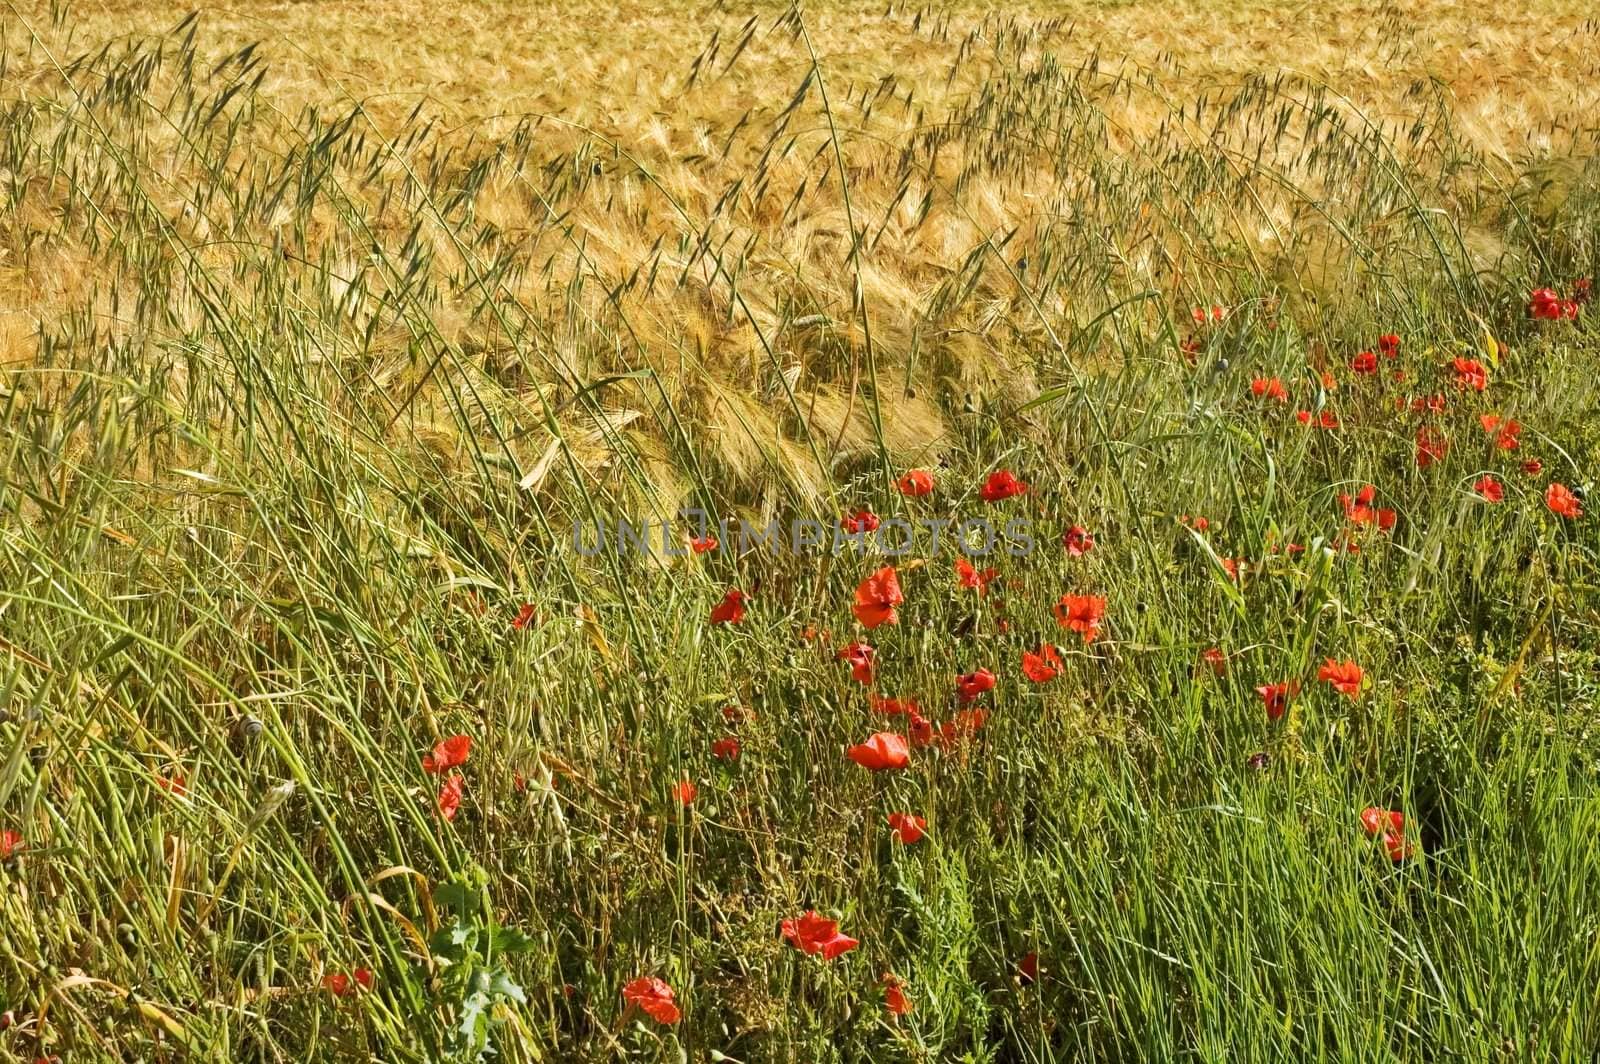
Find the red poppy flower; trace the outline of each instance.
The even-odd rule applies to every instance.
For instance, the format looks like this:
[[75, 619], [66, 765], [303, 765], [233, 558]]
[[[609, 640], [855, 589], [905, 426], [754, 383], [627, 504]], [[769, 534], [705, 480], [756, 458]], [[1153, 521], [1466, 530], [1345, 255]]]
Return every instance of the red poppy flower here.
[[1485, 475], [1477, 480], [1474, 484], [1474, 490], [1481, 497], [1491, 503], [1500, 503], [1504, 497], [1504, 487], [1493, 475]]
[[847, 515], [841, 519], [841, 525], [844, 530], [852, 535], [877, 531], [881, 523], [879, 517], [870, 510], [862, 510], [853, 515]]
[[1404, 815], [1398, 811], [1390, 811], [1377, 807], [1368, 807], [1360, 813], [1360, 821], [1369, 836], [1375, 837], [1385, 831], [1404, 832]]
[[1370, 351], [1362, 351], [1353, 358], [1350, 364], [1353, 372], [1360, 375], [1367, 375], [1376, 374], [1378, 367], [1378, 359], [1376, 354]]
[[1545, 493], [1545, 502], [1551, 512], [1567, 519], [1578, 519], [1583, 513], [1579, 498], [1564, 485], [1558, 482], [1552, 482]]
[[1021, 958], [1017, 966], [1017, 974], [1022, 985], [1029, 985], [1037, 982], [1039, 971], [1037, 952], [1029, 952]]
[[992, 567], [979, 571], [966, 558], [957, 558], [955, 565], [957, 580], [957, 588], [965, 590], [970, 589], [975, 590], [981, 595], [986, 593], [988, 584], [998, 576], [998, 570]]
[[1386, 334], [1379, 337], [1379, 351], [1385, 357], [1391, 359], [1397, 357], [1401, 338], [1395, 334]]
[[688, 806], [693, 802], [699, 792], [697, 786], [692, 780], [682, 779], [672, 786], [670, 792], [671, 796], [677, 800], [681, 805]]
[[1091, 642], [1099, 632], [1106, 608], [1106, 598], [1099, 596], [1064, 594], [1053, 609], [1059, 625], [1080, 633], [1085, 643]]
[[932, 744], [935, 740], [935, 730], [932, 722], [917, 711], [913, 711], [908, 714], [907, 730], [910, 742], [913, 747], [920, 748]]
[[1274, 400], [1280, 403], [1286, 403], [1288, 398], [1288, 392], [1281, 379], [1275, 376], [1268, 378], [1256, 377], [1251, 380], [1250, 390], [1253, 397]]
[[1347, 517], [1353, 525], [1375, 525], [1385, 532], [1392, 529], [1396, 520], [1395, 510], [1383, 508], [1375, 508], [1370, 505], [1375, 498], [1375, 487], [1367, 485], [1361, 488], [1354, 500], [1347, 494], [1341, 493], [1339, 499]]
[[1029, 487], [1008, 470], [1001, 469], [993, 472], [987, 478], [980, 491], [980, 496], [984, 501], [992, 503], [1002, 501], [1026, 493]]
[[637, 1006], [653, 1019], [662, 1024], [669, 1025], [677, 1023], [681, 1017], [681, 1012], [674, 999], [674, 990], [660, 978], [640, 976], [623, 986], [622, 995], [625, 1001]]
[[1324, 410], [1319, 414], [1314, 416], [1310, 410], [1297, 410], [1296, 415], [1297, 420], [1304, 425], [1314, 425], [1325, 430], [1335, 430], [1339, 428], [1339, 421], [1336, 415], [1330, 410]]
[[720, 602], [712, 610], [709, 620], [711, 624], [738, 624], [744, 619], [746, 598], [745, 594], [737, 588], [730, 588]]
[[1403, 813], [1369, 806], [1360, 813], [1361, 824], [1368, 835], [1380, 839], [1392, 861], [1398, 864], [1412, 854], [1413, 848], [1404, 835], [1405, 819]]
[[449, 777], [441, 783], [437, 796], [437, 805], [442, 816], [448, 821], [453, 821], [459, 810], [463, 797], [465, 782], [464, 776], [458, 774]]
[[915, 469], [908, 472], [896, 481], [896, 487], [903, 495], [917, 497], [924, 496], [931, 493], [934, 489], [934, 483], [932, 475], [926, 471], [919, 469]]
[[1299, 682], [1292, 680], [1286, 682], [1259, 686], [1254, 689], [1261, 698], [1267, 715], [1270, 721], [1276, 721], [1284, 715], [1288, 707], [1288, 703], [1299, 691]]
[[1536, 458], [1530, 458], [1522, 463], [1520, 468], [1524, 474], [1531, 476], [1538, 476], [1542, 471], [1542, 462]]
[[375, 980], [373, 973], [367, 968], [357, 968], [351, 974], [337, 973], [327, 973], [321, 981], [321, 986], [335, 997], [342, 997], [354, 990], [371, 990]]
[[962, 740], [972, 737], [986, 725], [988, 717], [987, 710], [980, 708], [958, 711], [953, 720], [947, 721], [940, 725], [940, 739], [946, 746], [952, 746]]
[[708, 534], [702, 537], [691, 538], [690, 545], [694, 554], [699, 555], [717, 550], [719, 546], [719, 540], [715, 537]]
[[1484, 391], [1487, 386], [1487, 372], [1484, 366], [1475, 359], [1457, 357], [1451, 362], [1456, 375], [1457, 387], [1465, 390]]
[[8, 862], [16, 855], [26, 848], [26, 843], [21, 834], [13, 830], [8, 829], [0, 833], [0, 863]]
[[993, 689], [996, 683], [996, 676], [987, 668], [979, 668], [970, 673], [958, 675], [956, 681], [958, 698], [964, 703], [974, 701], [984, 693]]
[[891, 829], [891, 834], [895, 841], [908, 845], [916, 843], [925, 836], [926, 822], [924, 818], [913, 814], [897, 812], [888, 815], [887, 821]]
[[1348, 519], [1355, 524], [1373, 523], [1375, 517], [1370, 505], [1374, 501], [1376, 490], [1374, 486], [1369, 484], [1362, 487], [1353, 500], [1350, 495], [1343, 493], [1339, 495], [1340, 502]]
[[1351, 698], [1357, 697], [1361, 691], [1364, 675], [1363, 671], [1353, 660], [1337, 661], [1329, 659], [1318, 669], [1318, 679], [1329, 684], [1337, 692]]
[[1418, 430], [1416, 438], [1416, 463], [1420, 469], [1426, 469], [1446, 456], [1449, 448], [1448, 438], [1435, 429], [1424, 426]]
[[849, 747], [846, 752], [848, 757], [857, 764], [873, 772], [903, 769], [910, 764], [909, 750], [905, 739], [895, 733], [878, 731], [868, 738], [866, 742]]
[[886, 973], [879, 979], [884, 989], [885, 1010], [896, 1016], [905, 1015], [912, 1011], [912, 1005], [904, 992], [901, 982], [891, 974]]
[[1529, 312], [1534, 319], [1558, 320], [1562, 315], [1561, 300], [1559, 296], [1552, 288], [1541, 288], [1533, 291], [1530, 295]]
[[857, 641], [840, 648], [836, 656], [838, 660], [847, 661], [851, 666], [851, 677], [862, 685], [870, 685], [873, 681], [875, 673], [874, 665], [875, 649], [870, 645]]
[[422, 767], [425, 772], [441, 775], [449, 770], [465, 764], [470, 755], [472, 739], [466, 735], [455, 735], [439, 741], [433, 748], [431, 753], [422, 757]]
[[1093, 550], [1095, 543], [1093, 536], [1084, 526], [1074, 525], [1063, 534], [1062, 542], [1069, 555], [1075, 557], [1080, 557]]
[[169, 773], [158, 774], [155, 779], [157, 786], [162, 790], [177, 797], [187, 796], [188, 790], [186, 776], [180, 771], [174, 770]]
[[854, 611], [856, 616], [866, 628], [873, 629], [884, 623], [894, 624], [898, 620], [896, 607], [904, 601], [895, 568], [890, 565], [876, 571], [861, 582], [856, 589]]
[[1226, 656], [1218, 647], [1211, 647], [1201, 652], [1201, 660], [1211, 669], [1215, 676], [1222, 677], [1226, 672]]
[[725, 736], [714, 741], [711, 748], [713, 757], [719, 760], [732, 762], [739, 758], [741, 751], [741, 744], [739, 738], [732, 736]]
[[917, 714], [921, 709], [915, 698], [902, 700], [889, 698], [882, 698], [874, 696], [871, 701], [871, 705], [874, 711], [890, 716]]
[[524, 630], [534, 619], [536, 615], [535, 607], [530, 603], [525, 603], [520, 606], [517, 614], [512, 623], [513, 629], [517, 631]]
[[1391, 861], [1398, 864], [1410, 857], [1414, 851], [1412, 844], [1403, 834], [1389, 833], [1383, 833], [1381, 841]]
[[1510, 450], [1519, 448], [1519, 435], [1523, 426], [1516, 419], [1503, 420], [1499, 415], [1491, 414], [1480, 415], [1480, 422], [1485, 432], [1494, 435], [1494, 445], [1501, 450]]
[[747, 707], [737, 704], [727, 704], [720, 711], [725, 722], [735, 725], [754, 718], [754, 712]]
[[1062, 662], [1054, 646], [1044, 642], [1036, 652], [1024, 651], [1022, 658], [1022, 668], [1025, 675], [1032, 682], [1042, 684], [1056, 677], [1061, 672]]
[[797, 919], [786, 919], [781, 922], [782, 936], [796, 948], [807, 954], [820, 955], [826, 960], [831, 960], [857, 947], [859, 941], [839, 933], [837, 922], [821, 916], [814, 911], [809, 911]]

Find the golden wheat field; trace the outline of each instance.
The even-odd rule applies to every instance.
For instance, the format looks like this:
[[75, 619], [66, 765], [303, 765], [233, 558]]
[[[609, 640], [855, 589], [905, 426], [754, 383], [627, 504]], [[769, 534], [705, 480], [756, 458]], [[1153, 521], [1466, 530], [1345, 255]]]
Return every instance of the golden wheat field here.
[[1600, 13], [1584, 2], [1104, 0], [717, 4], [312, 0], [210, 6], [137, 0], [0, 0], [0, 1064], [120, 1061], [1223, 1062], [1600, 1060], [1600, 373]]
[[[577, 336], [571, 321], [541, 337], [539, 385], [648, 361], [675, 403], [705, 429], [716, 457], [755, 493], [772, 475], [806, 495], [820, 490], [816, 455], [795, 437], [814, 436], [825, 450], [868, 447], [874, 430], [853, 392], [869, 351], [878, 370], [906, 387], [882, 392], [885, 442], [903, 456], [926, 450], [945, 428], [921, 376], [962, 392], [993, 385], [1024, 394], [1041, 384], [1035, 352], [1058, 317], [1080, 313], [1109, 286], [1157, 291], [1186, 305], [1225, 297], [1244, 268], [1306, 298], [1339, 299], [1364, 284], [1350, 239], [1387, 249], [1412, 237], [1405, 203], [1367, 194], [1368, 171], [1414, 166], [1437, 176], [1433, 206], [1459, 211], [1472, 267], [1493, 271], [1507, 254], [1489, 188], [1552, 200], [1576, 179], [1573, 146], [1590, 142], [1600, 83], [1600, 25], [1582, 3], [1544, 2], [1481, 8], [1455, 3], [1298, 4], [818, 5], [798, 33], [777, 8], [543, 7], [535, 5], [283, 4], [203, 11], [182, 35], [215, 85], [249, 84], [250, 129], [217, 149], [203, 175], [181, 129], [149, 95], [138, 142], [161, 176], [144, 190], [209, 264], [235, 265], [240, 237], [329, 271], [322, 284], [383, 288], [366, 259], [369, 239], [426, 255], [431, 269], [459, 269], [462, 252], [394, 189], [452, 167], [475, 174], [469, 213], [499, 255], [520, 260], [501, 293], [519, 314], [564, 319], [573, 300], [604, 340]], [[61, 94], [64, 61], [128, 49], [173, 30], [189, 11], [180, 4], [84, 4], [10, 9], [7, 94]], [[297, 217], [286, 203], [221, 220], [200, 207], [201, 187], [292, 152], [307, 113], [347, 125], [372, 159], [351, 157], [339, 194], [359, 203], [359, 231], [330, 198]], [[115, 298], [116, 276], [80, 239], [61, 239], [0, 273], [6, 361], [24, 358], [40, 325]], [[442, 292], [428, 314], [442, 342], [504, 354], [504, 326], [468, 291]], [[390, 323], [363, 344], [376, 383], [406, 395], [408, 332]], [[13, 233], [46, 228], [60, 201], [34, 187], [8, 219]], [[770, 400], [781, 376], [813, 433], [782, 426]], [[1084, 241], [1102, 262], [1071, 277], [1044, 272]], [[655, 479], [668, 510], [688, 486], [666, 461]], [[1038, 282], [978, 260], [1009, 246]], [[609, 429], [585, 425], [574, 438], [599, 463]], [[1397, 159], [1376, 159], [1363, 137], [1394, 138]], [[726, 276], [737, 276], [737, 307], [714, 293]], [[153, 94], [175, 73], [171, 64], [148, 71]], [[844, 270], [855, 231], [871, 250]], [[625, 315], [626, 337], [603, 322]]]

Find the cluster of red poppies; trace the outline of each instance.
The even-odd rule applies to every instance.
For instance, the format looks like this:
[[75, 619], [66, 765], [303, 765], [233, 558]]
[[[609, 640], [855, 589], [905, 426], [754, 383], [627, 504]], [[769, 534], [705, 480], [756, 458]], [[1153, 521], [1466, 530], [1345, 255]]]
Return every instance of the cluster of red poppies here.
[[[848, 761], [873, 774], [909, 770], [922, 747], [954, 752], [986, 726], [990, 711], [979, 704], [1000, 682], [994, 671], [982, 666], [954, 676], [952, 694], [958, 709], [945, 721], [930, 720], [915, 697], [891, 696], [878, 691], [878, 651], [862, 637], [833, 649], [833, 659], [847, 666], [852, 680], [866, 687], [873, 711], [902, 725], [875, 731], [843, 752]], [[1425, 470], [1445, 460], [1452, 446], [1440, 415], [1489, 390], [1491, 368], [1475, 357], [1457, 356], [1444, 363], [1442, 371], [1455, 387], [1456, 400], [1445, 393], [1394, 397], [1397, 410], [1423, 418], [1414, 433], [1416, 467]], [[908, 598], [901, 578], [926, 564], [918, 561], [903, 571], [891, 564], [878, 566], [858, 580], [850, 606], [855, 621], [867, 632], [898, 623]], [[1389, 535], [1397, 526], [1398, 510], [1381, 504], [1376, 484], [1362, 483], [1337, 496], [1345, 527], [1329, 541], [1332, 549], [1356, 554], [1363, 535]], [[859, 947], [859, 940], [842, 932], [837, 921], [811, 910], [781, 922], [781, 937], [800, 952], [829, 962]], [[1061, 594], [1051, 607], [1056, 624], [1090, 645], [1105, 634], [1109, 598], [1077, 590]], [[441, 741], [423, 761], [423, 770], [442, 777], [437, 806], [447, 820], [460, 805], [463, 776], [451, 771], [466, 762], [472, 742], [460, 734]], [[1404, 813], [1374, 806], [1361, 811], [1359, 823], [1395, 863], [1409, 859], [1417, 849], [1406, 833]], [[657, 976], [640, 976], [623, 987], [623, 999], [660, 1023], [675, 1024], [682, 1016], [671, 987]], [[1371, 679], [1354, 658], [1328, 657], [1315, 671], [1315, 681], [1334, 697], [1356, 700], [1369, 690]], [[1021, 653], [1020, 672], [1030, 685], [1049, 684], [1066, 670], [1061, 648], [1046, 640]], [[1303, 693], [1302, 678], [1293, 676], [1255, 686], [1269, 726], [1283, 720]], [[1373, 350], [1358, 351], [1347, 364], [1357, 386], [1400, 357], [1401, 337], [1391, 333], [1379, 336]], [[1495, 413], [1478, 414], [1490, 454], [1519, 451], [1523, 426], [1518, 420]], [[1254, 567], [1247, 559], [1222, 556], [1211, 548], [1212, 522], [1185, 514], [1177, 520], [1206, 547], [1229, 581], [1237, 582]], [[1010, 469], [992, 470], [977, 487], [977, 496], [991, 505], [1030, 494], [1031, 487]], [[883, 815], [891, 838], [897, 845], [914, 846], [929, 836], [928, 820], [914, 812], [898, 808]], [[743, 589], [730, 586], [709, 612], [711, 625], [736, 626], [746, 621], [753, 602]], [[954, 564], [953, 590], [985, 597], [1001, 576], [961, 557]], [[711, 741], [711, 756], [724, 763], [738, 762], [743, 750], [736, 728], [749, 714], [742, 706], [727, 706], [723, 712], [729, 731]], [[1555, 481], [1543, 492], [1546, 509], [1566, 520], [1583, 516], [1580, 495]], [[1561, 301], [1547, 288], [1533, 293], [1533, 316], [1574, 318], [1582, 286], [1571, 300]], [[911, 1000], [900, 977], [885, 972], [878, 981], [886, 1008], [896, 1016], [911, 1011]], [[1279, 376], [1256, 376], [1249, 383], [1250, 398], [1287, 405], [1291, 390]], [[906, 497], [926, 497], [937, 489], [932, 473], [915, 468], [898, 477], [894, 485]], [[1083, 525], [1072, 525], [1060, 538], [1065, 553], [1077, 559], [1096, 549], [1095, 535]], [[841, 514], [840, 525], [851, 534], [877, 532], [882, 522], [870, 508]], [[1506, 484], [1492, 473], [1478, 476], [1471, 489], [1484, 502], [1500, 504], [1506, 497]], [[1319, 411], [1297, 410], [1298, 421], [1332, 431], [1343, 427], [1336, 412], [1325, 404]], [[1200, 652], [1199, 667], [1220, 678], [1228, 673], [1230, 656], [1215, 645]], [[669, 786], [670, 796], [685, 809], [696, 800], [698, 786], [685, 776]], [[1333, 371], [1313, 367], [1324, 401], [1340, 384]], [[1223, 307], [1196, 308], [1196, 323], [1221, 322]], [[0, 841], [0, 860], [19, 850], [22, 841], [9, 832]], [[1026, 983], [1037, 976], [1037, 956], [1031, 953], [1018, 968]], [[1537, 457], [1520, 462], [1522, 473], [1538, 477], [1544, 468]], [[830, 633], [807, 627], [804, 639], [831, 645]], [[532, 614], [526, 606], [512, 625], [523, 628]], [[1396, 382], [1407, 380], [1406, 369], [1398, 364], [1390, 374]], [[1307, 548], [1291, 542], [1283, 549], [1297, 555]], [[1266, 764], [1265, 753], [1254, 755], [1250, 764]]]
[[1538, 288], [1530, 294], [1528, 311], [1532, 318], [1542, 320], [1577, 320], [1581, 306], [1590, 297], [1591, 283], [1587, 277], [1574, 283], [1572, 298], [1563, 298], [1552, 288]]
[[472, 742], [468, 735], [454, 735], [439, 741], [421, 761], [424, 772], [442, 777], [436, 797], [437, 806], [444, 819], [453, 820], [457, 814], [464, 794], [465, 778], [463, 774], [451, 771], [466, 763], [470, 755]]
[[[1414, 429], [1414, 460], [1418, 468], [1426, 470], [1443, 461], [1450, 453], [1451, 439], [1440, 425], [1425, 421]], [[1489, 390], [1491, 369], [1477, 358], [1456, 355], [1446, 364], [1458, 392], [1470, 396]], [[1339, 497], [1353, 525], [1373, 525], [1385, 531], [1392, 529], [1396, 515], [1393, 509], [1373, 509], [1370, 504], [1374, 488], [1369, 484], [1354, 501], [1342, 493]], [[1504, 451], [1518, 450], [1523, 426], [1517, 419], [1484, 412], [1478, 418], [1494, 449]], [[1534, 292], [1533, 304], [1535, 317], [1573, 317], [1577, 305], [1588, 298], [1589, 286], [1587, 279], [1574, 284], [1574, 300], [1558, 301], [1550, 288]], [[1357, 379], [1375, 374], [1382, 359], [1398, 359], [1401, 345], [1400, 336], [1391, 333], [1379, 336], [1377, 353], [1363, 350], [1351, 358], [1350, 369]], [[1451, 399], [1444, 393], [1394, 396], [1396, 410], [1434, 419], [1450, 410]], [[1581, 498], [1565, 485], [1557, 482], [1546, 487], [1545, 500], [1549, 511], [1570, 520], [1582, 516]], [[1278, 376], [1254, 376], [1247, 388], [1252, 399], [1288, 404], [1290, 394], [1287, 384]], [[1319, 411], [1299, 409], [1295, 415], [1300, 424], [1332, 431], [1344, 427], [1337, 412], [1326, 406]], [[1474, 494], [1490, 503], [1500, 503], [1505, 497], [1504, 483], [1492, 474], [1484, 474], [1473, 483]], [[1326, 369], [1317, 371], [1317, 382], [1326, 396], [1338, 390], [1338, 378]], [[1544, 471], [1541, 460], [1529, 457], [1520, 463], [1521, 472], [1533, 478]], [[1392, 372], [1396, 382], [1406, 380], [1406, 370], [1397, 368]]]

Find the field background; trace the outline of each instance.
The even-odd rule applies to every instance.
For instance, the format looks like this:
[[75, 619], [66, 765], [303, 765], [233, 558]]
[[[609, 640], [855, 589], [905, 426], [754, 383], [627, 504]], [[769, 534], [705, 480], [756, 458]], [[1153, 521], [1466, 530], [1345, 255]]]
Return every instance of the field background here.
[[[601, 1060], [1593, 1060], [1600, 1047], [1600, 616], [1597, 605], [1600, 349], [1591, 306], [1576, 322], [1529, 322], [1528, 292], [1600, 273], [1600, 19], [1583, 3], [1143, 3], [748, 6], [296, 3], [225, 7], [0, 3], [0, 824], [26, 843], [0, 864], [0, 1059], [281, 1060]], [[862, 632], [848, 604], [876, 556], [579, 557], [567, 542], [574, 522], [670, 516], [686, 505], [754, 522], [851, 513], [1030, 516], [1041, 538], [984, 597], [956, 590], [949, 555], [899, 560], [907, 600], [898, 626]], [[955, 720], [953, 675], [986, 665], [1001, 677], [980, 735], [918, 753], [908, 773], [870, 779], [841, 753], [876, 729], [894, 729], [833, 653], [855, 637], [878, 645], [878, 689]], [[862, 946], [827, 964], [786, 946], [777, 926], [811, 907], [837, 918]], [[421, 755], [450, 734], [473, 738], [460, 814], [443, 821]], [[1417, 854], [1392, 864], [1356, 820], [1366, 805], [1405, 811]], [[1062, 592], [1107, 596], [1106, 635], [1087, 645], [1050, 617]], [[625, 1007], [620, 988], [641, 974], [670, 982], [684, 1017], [666, 1026]], [[1399, 519], [1391, 534], [1349, 528], [1338, 496], [1370, 482]], [[1324, 658], [1358, 659], [1370, 683], [1350, 701], [1314, 679]], [[1046, 686], [1022, 679], [1019, 654], [1055, 638], [1067, 666]], [[1014, 468], [1035, 490], [996, 509], [975, 490], [992, 468]], [[1283, 721], [1268, 722], [1254, 686], [1299, 678], [1305, 689]], [[1401, 357], [1372, 379], [1347, 368], [1385, 332], [1401, 336]], [[1562, 521], [1541, 500], [1552, 479], [1586, 494], [1585, 516]], [[883, 821], [899, 809], [926, 816], [929, 838], [901, 847]], [[705, 623], [728, 586], [752, 593], [743, 625]], [[932, 499], [902, 499], [890, 482], [912, 466], [935, 472]], [[1517, 451], [1495, 449], [1482, 414], [1525, 425]], [[1073, 559], [1055, 541], [1073, 523], [1095, 531], [1096, 550]], [[1484, 394], [1454, 386], [1453, 357], [1489, 367]], [[1418, 468], [1418, 431], [1449, 436], [1444, 460]], [[361, 967], [374, 988], [335, 996], [324, 980]], [[913, 1011], [885, 1012], [882, 975], [902, 980]], [[1249, 396], [1253, 377], [1287, 383], [1282, 409]], [[1473, 494], [1484, 474], [1506, 484], [1498, 507]], [[1293, 412], [1338, 417], [1339, 430], [1303, 429]], [[744, 747], [732, 765], [710, 752], [729, 733]]]

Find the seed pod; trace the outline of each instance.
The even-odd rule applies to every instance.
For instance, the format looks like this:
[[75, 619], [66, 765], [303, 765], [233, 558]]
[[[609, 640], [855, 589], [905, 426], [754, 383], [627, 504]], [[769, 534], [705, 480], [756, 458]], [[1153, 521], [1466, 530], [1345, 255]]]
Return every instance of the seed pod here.
[[269, 788], [262, 800], [247, 822], [246, 831], [253, 831], [278, 811], [295, 792], [295, 784], [293, 780], [286, 780]]

